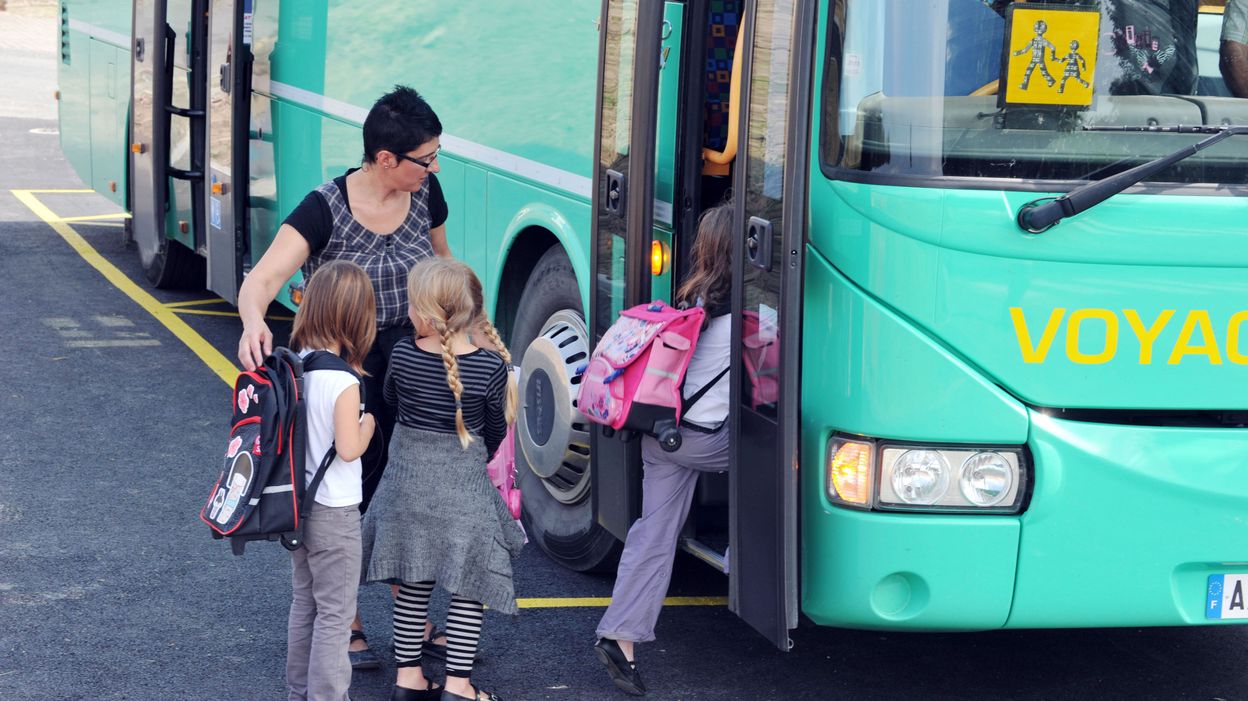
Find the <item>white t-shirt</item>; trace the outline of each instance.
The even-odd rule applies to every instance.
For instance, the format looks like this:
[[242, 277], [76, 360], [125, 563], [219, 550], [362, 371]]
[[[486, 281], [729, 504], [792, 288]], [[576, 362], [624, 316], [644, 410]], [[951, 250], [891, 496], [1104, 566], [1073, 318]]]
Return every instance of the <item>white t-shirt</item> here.
[[[706, 329], [700, 333], [690, 364], [686, 372], [684, 384], [684, 397], [691, 397], [729, 366], [731, 347], [731, 314], [724, 314], [712, 318]], [[707, 428], [717, 428], [728, 416], [730, 385], [728, 375], [724, 375], [682, 416], [682, 420]]]
[[[326, 452], [334, 440], [334, 406], [342, 392], [360, 382], [349, 373], [339, 370], [317, 370], [304, 373], [304, 384], [307, 432], [305, 465], [306, 471], [306, 483], [310, 483]], [[327, 471], [315, 496], [315, 502], [329, 507], [340, 507], [358, 504], [362, 501], [362, 474], [361, 459], [357, 459], [347, 462], [336, 456]], [[300, 351], [300, 356], [304, 357], [312, 351]]]

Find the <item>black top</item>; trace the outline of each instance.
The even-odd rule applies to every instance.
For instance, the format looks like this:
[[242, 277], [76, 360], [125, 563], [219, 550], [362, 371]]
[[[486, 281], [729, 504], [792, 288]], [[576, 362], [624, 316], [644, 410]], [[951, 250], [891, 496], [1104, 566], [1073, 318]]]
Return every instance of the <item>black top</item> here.
[[[333, 216], [328, 202], [318, 190], [312, 190], [296, 207], [284, 221], [296, 229], [308, 242], [313, 254], [328, 245], [333, 229]], [[429, 173], [423, 186], [429, 188], [428, 205], [431, 222], [430, 228], [436, 228], [445, 223], [448, 217], [448, 207], [436, 175]], [[349, 212], [350, 206], [345, 177], [359, 168], [353, 168], [332, 181], [341, 193]]]
[[[417, 347], [410, 336], [395, 345], [384, 384], [383, 395], [386, 402], [397, 407], [397, 422], [416, 429], [452, 434], [456, 433], [454, 396], [449, 387], [441, 353], [433, 353]], [[461, 402], [465, 425], [470, 432], [484, 440], [488, 455], [492, 457], [505, 436], [507, 428], [504, 412], [508, 371], [501, 357], [490, 351], [480, 349], [457, 357], [459, 377], [462, 385]]]

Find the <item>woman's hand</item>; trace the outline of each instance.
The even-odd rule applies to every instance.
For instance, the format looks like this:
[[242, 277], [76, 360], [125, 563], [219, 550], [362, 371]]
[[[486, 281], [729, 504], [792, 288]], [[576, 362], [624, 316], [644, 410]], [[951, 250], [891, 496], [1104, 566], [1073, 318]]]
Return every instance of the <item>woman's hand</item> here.
[[243, 332], [240, 338], [238, 357], [245, 370], [254, 370], [272, 350], [273, 336], [264, 319], [265, 312], [281, 288], [308, 258], [311, 252], [308, 243], [298, 231], [288, 224], [282, 224], [273, 242], [252, 270], [247, 274], [239, 291], [238, 302], [239, 315], [243, 323]]
[[273, 334], [265, 322], [261, 320], [245, 327], [239, 341], [238, 358], [244, 369], [249, 371], [253, 370], [261, 364], [266, 356], [272, 352]]

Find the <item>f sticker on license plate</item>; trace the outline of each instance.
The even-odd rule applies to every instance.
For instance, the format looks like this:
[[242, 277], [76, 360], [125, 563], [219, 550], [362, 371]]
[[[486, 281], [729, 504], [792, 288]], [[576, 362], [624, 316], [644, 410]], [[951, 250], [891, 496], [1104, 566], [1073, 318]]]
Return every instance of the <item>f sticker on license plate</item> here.
[[1207, 588], [1206, 615], [1207, 619], [1237, 619], [1248, 618], [1248, 575], [1243, 574], [1209, 575]]

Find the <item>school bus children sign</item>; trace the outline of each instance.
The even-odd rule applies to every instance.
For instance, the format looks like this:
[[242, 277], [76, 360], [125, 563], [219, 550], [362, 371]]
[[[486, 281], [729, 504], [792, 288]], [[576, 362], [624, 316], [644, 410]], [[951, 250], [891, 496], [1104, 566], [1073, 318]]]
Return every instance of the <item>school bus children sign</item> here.
[[1093, 81], [1098, 53], [1100, 13], [1096, 8], [1073, 9], [1068, 6], [1029, 5], [1011, 7], [1007, 20], [1004, 69], [999, 96], [1000, 106], [1041, 105], [1084, 107], [1092, 105]]

